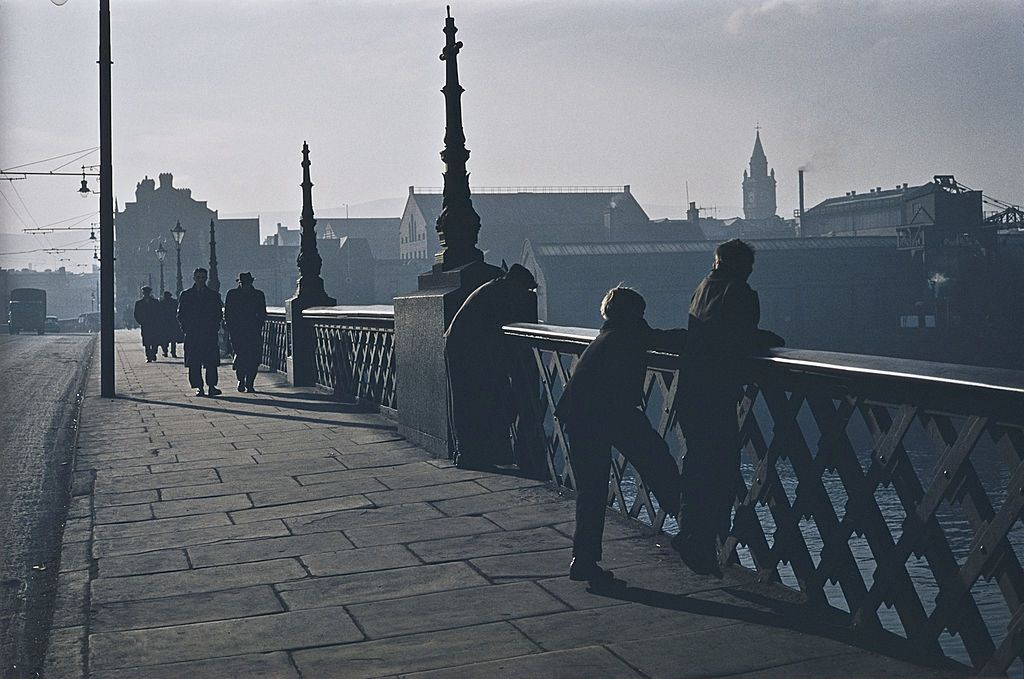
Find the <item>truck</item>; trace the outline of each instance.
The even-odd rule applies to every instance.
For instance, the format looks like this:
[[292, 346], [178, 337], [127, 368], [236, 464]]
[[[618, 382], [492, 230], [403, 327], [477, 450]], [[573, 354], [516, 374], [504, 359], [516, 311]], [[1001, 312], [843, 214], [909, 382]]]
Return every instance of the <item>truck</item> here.
[[9, 317], [8, 318], [10, 334], [17, 334], [24, 330], [29, 331], [33, 330], [41, 335], [45, 333], [46, 311], [46, 291], [41, 289], [27, 288], [17, 288], [10, 291]]

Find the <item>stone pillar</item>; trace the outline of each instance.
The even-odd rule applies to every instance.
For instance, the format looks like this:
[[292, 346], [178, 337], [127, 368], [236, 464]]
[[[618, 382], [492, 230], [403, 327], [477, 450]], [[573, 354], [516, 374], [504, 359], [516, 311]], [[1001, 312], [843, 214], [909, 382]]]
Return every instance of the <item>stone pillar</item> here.
[[337, 301], [325, 293], [323, 280], [320, 276], [322, 261], [317, 249], [314, 214], [312, 205], [309, 152], [308, 145], [305, 141], [302, 149], [303, 184], [303, 205], [300, 223], [302, 228], [299, 253], [297, 263], [300, 273], [297, 283], [296, 295], [285, 301], [286, 318], [291, 337], [291, 353], [286, 361], [289, 383], [293, 386], [315, 386], [315, 343], [312, 324], [302, 317], [302, 310], [317, 306], [335, 306]]

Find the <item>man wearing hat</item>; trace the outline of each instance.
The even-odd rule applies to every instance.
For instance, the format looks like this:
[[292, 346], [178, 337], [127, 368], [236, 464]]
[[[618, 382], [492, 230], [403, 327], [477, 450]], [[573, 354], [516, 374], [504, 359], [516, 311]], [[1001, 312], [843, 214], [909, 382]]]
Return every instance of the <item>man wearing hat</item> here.
[[445, 355], [448, 379], [450, 431], [449, 451], [459, 468], [487, 470], [497, 465], [506, 465], [514, 462], [510, 430], [515, 412], [511, 362], [506, 352], [501, 329], [503, 325], [518, 322], [537, 322], [536, 280], [529, 269], [514, 263], [503, 275], [482, 285], [470, 294], [454, 317], [445, 335]]
[[141, 288], [142, 298], [136, 301], [134, 308], [134, 318], [141, 328], [142, 340], [145, 350], [147, 362], [155, 362], [157, 357], [157, 348], [160, 343], [159, 339], [160, 312], [159, 303], [152, 295], [152, 289], [148, 285]]
[[239, 392], [254, 392], [254, 380], [262, 360], [262, 330], [266, 315], [266, 305], [264, 293], [253, 286], [253, 275], [248, 272], [241, 272], [237, 278], [238, 286], [228, 291], [225, 300], [225, 322], [235, 353], [233, 366], [238, 380], [237, 388]]

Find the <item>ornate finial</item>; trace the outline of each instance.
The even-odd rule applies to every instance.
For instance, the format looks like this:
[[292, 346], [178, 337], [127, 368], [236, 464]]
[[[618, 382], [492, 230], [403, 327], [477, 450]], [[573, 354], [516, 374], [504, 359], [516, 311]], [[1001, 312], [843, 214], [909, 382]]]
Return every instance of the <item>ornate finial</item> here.
[[446, 44], [440, 56], [446, 65], [446, 82], [442, 90], [446, 104], [446, 130], [441, 158], [445, 164], [442, 212], [437, 220], [436, 227], [442, 249], [434, 258], [444, 271], [483, 259], [483, 254], [476, 246], [480, 223], [480, 218], [473, 208], [466, 165], [470, 152], [465, 146], [461, 108], [461, 95], [464, 91], [458, 80], [457, 57], [463, 43], [455, 40], [457, 29], [449, 7], [444, 29]]
[[220, 283], [218, 273], [218, 265], [216, 253], [215, 228], [215, 221], [211, 218], [210, 225], [210, 249], [208, 287], [216, 292], [220, 291]]
[[312, 203], [312, 183], [310, 177], [309, 145], [304, 141], [302, 151], [303, 180], [301, 186], [303, 190], [303, 202], [300, 221], [301, 229], [299, 254], [297, 258], [297, 265], [300, 271], [296, 295], [301, 301], [303, 307], [316, 306], [332, 306], [336, 304], [336, 300], [327, 296], [321, 274], [322, 260], [318, 252], [315, 228], [315, 221]]

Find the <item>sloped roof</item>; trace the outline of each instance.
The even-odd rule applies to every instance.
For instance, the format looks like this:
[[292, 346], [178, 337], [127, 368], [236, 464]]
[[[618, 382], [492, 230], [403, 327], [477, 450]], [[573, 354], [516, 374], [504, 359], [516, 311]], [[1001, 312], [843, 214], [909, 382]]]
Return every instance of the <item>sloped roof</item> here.
[[[616, 202], [627, 200], [642, 210], [630, 193], [580, 192], [546, 192], [542, 193], [522, 192], [518, 193], [478, 193], [472, 195], [473, 204], [485, 226], [504, 225], [525, 227], [555, 224], [588, 224], [603, 225], [605, 212]], [[434, 193], [411, 193], [410, 197], [428, 222], [433, 222], [441, 212], [442, 195]]]
[[[708, 252], [713, 252], [718, 243], [711, 241], [679, 241], [677, 242], [612, 242], [565, 244], [559, 243], [530, 243], [535, 258], [612, 255], [639, 255]], [[747, 241], [756, 251], [813, 250], [828, 250], [862, 248], [896, 248], [896, 237], [857, 236], [852, 237], [751, 239]]]

